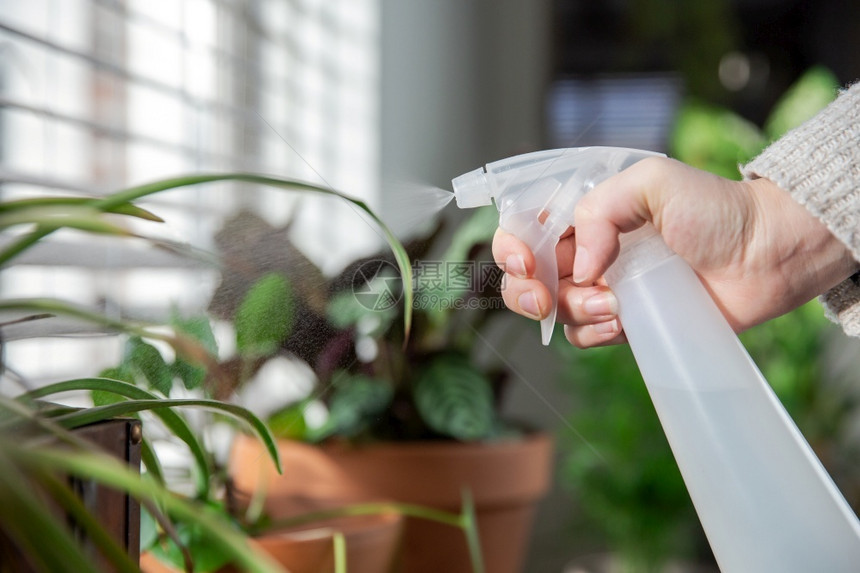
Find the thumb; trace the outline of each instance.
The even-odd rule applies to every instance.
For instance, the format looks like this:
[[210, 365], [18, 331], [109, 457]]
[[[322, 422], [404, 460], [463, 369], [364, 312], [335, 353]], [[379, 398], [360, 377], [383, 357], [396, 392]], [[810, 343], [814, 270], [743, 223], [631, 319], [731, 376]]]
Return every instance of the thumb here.
[[574, 212], [574, 220], [576, 245], [572, 278], [576, 284], [591, 284], [604, 274], [619, 253], [619, 234], [632, 231], [648, 222], [655, 222], [665, 201], [663, 181], [667, 170], [675, 161], [662, 157], [646, 158], [602, 182], [580, 200]]

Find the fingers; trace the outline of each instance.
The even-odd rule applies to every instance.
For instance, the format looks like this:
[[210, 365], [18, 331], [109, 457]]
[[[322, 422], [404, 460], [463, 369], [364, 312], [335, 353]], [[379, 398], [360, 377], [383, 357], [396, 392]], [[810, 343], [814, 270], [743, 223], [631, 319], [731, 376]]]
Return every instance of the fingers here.
[[[531, 278], [535, 272], [535, 258], [529, 247], [515, 236], [499, 228], [495, 232], [492, 249], [495, 262], [503, 271], [520, 278]], [[573, 238], [573, 229], [569, 228], [561, 237], [556, 249], [556, 257], [559, 277], [565, 277], [570, 275], [573, 264], [574, 243]]]
[[578, 284], [586, 284], [594, 281], [603, 274], [618, 254], [619, 247], [618, 233], [631, 231], [654, 219], [655, 215], [659, 213], [664, 199], [664, 186], [659, 183], [668, 171], [674, 168], [675, 161], [669, 159], [655, 157], [643, 160], [598, 185], [579, 202], [574, 214], [577, 242], [573, 265], [573, 280]]
[[[578, 347], [596, 346], [619, 343], [624, 341], [617, 315], [617, 302], [613, 294], [601, 280], [585, 287], [576, 286], [570, 279], [570, 270], [573, 263], [573, 234], [570, 229], [563, 237], [557, 252], [559, 274], [565, 277], [559, 280], [558, 315], [556, 320], [567, 325], [565, 331], [569, 340]], [[548, 315], [552, 307], [551, 297], [546, 286], [532, 277], [535, 271], [535, 259], [530, 249], [516, 237], [499, 229], [494, 237], [493, 252], [496, 262], [506, 273], [502, 293], [503, 299], [507, 307], [518, 314], [534, 320], [541, 320]]]
[[569, 280], [561, 282], [559, 289], [559, 322], [565, 323], [565, 335], [571, 343], [581, 348], [611, 344], [617, 344], [624, 341], [621, 325], [618, 318], [618, 304], [614, 295], [606, 285], [595, 285], [587, 287], [578, 287]]
[[586, 287], [578, 287], [569, 280], [564, 280], [559, 283], [558, 321], [565, 324], [572, 325], [589, 325], [609, 321], [617, 317], [618, 309], [618, 303], [612, 291], [606, 285], [597, 285]]
[[[558, 321], [566, 325], [565, 330], [566, 335], [573, 344], [582, 348], [623, 342], [624, 340], [617, 314], [618, 309], [617, 300], [606, 285], [595, 285], [587, 287], [578, 287], [569, 280], [562, 280], [559, 285]], [[551, 307], [551, 300], [548, 291], [544, 285], [535, 279], [520, 279], [507, 274], [502, 294], [506, 305], [512, 310], [523, 316], [537, 320], [545, 318]]]
[[535, 268], [535, 260], [532, 252], [525, 244], [513, 235], [498, 228], [495, 233], [492, 245], [492, 250], [495, 262], [500, 268], [510, 275], [523, 279], [533, 275]]
[[521, 315], [536, 320], [541, 320], [548, 315], [552, 307], [551, 296], [546, 286], [536, 279], [522, 279], [507, 273], [504, 280], [504, 287], [502, 291], [503, 300], [508, 308]]
[[588, 348], [621, 344], [626, 342], [626, 338], [621, 330], [616, 330], [612, 324], [600, 323], [600, 324], [577, 327], [575, 326], [565, 325], [564, 330], [566, 338], [570, 343], [579, 348]]

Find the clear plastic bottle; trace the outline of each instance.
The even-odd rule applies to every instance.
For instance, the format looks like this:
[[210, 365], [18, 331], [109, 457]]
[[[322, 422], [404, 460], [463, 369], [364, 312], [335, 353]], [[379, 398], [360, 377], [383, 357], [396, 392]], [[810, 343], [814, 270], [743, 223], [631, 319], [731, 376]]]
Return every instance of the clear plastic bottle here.
[[[846, 573], [860, 571], [860, 523], [689, 265], [668, 248], [650, 224], [622, 237], [621, 253], [605, 275], [619, 302], [619, 315], [632, 350], [722, 573]], [[549, 288], [553, 297], [552, 314], [541, 323], [543, 343], [548, 344], [555, 320], [557, 293], [555, 248], [560, 234], [571, 224], [575, 203], [600, 181], [653, 153], [636, 150], [597, 147], [545, 151], [504, 159], [454, 179], [455, 198], [461, 208], [490, 204], [493, 199], [500, 212], [500, 226], [528, 244], [537, 258], [536, 277]]]

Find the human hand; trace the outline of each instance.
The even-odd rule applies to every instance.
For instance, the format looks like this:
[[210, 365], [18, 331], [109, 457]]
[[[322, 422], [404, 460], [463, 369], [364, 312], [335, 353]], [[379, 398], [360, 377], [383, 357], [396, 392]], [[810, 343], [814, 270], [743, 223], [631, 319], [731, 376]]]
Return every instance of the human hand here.
[[[617, 301], [601, 277], [619, 252], [618, 235], [650, 222], [660, 232], [667, 245], [691, 265], [736, 333], [789, 311], [844, 280], [859, 268], [846, 247], [829, 232], [824, 224], [770, 180], [731, 181], [664, 157], [647, 158], [598, 185], [580, 201], [574, 214], [575, 230], [569, 229], [560, 239], [557, 250], [559, 284], [558, 297], [558, 320], [564, 324], [568, 341], [581, 348], [624, 342], [624, 335], [617, 317]], [[548, 289], [534, 278], [535, 259], [528, 247], [512, 235], [498, 229], [493, 242], [494, 259], [507, 273], [503, 295], [506, 305], [515, 312], [538, 320], [547, 316], [552, 304]]]

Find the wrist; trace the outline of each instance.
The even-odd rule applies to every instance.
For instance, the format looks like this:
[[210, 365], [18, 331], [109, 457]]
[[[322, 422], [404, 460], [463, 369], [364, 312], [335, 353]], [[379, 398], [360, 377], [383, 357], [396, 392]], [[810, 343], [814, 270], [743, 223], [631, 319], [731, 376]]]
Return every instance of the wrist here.
[[826, 224], [785, 190], [766, 177], [747, 181], [759, 206], [760, 218], [770, 219], [770, 223], [762, 226], [768, 230], [766, 239], [777, 247], [782, 276], [787, 286], [806, 300], [823, 293], [855, 275], [860, 281], [860, 264], [854, 258], [849, 247], [839, 240]]

